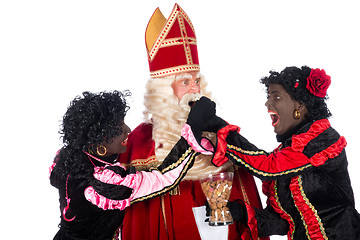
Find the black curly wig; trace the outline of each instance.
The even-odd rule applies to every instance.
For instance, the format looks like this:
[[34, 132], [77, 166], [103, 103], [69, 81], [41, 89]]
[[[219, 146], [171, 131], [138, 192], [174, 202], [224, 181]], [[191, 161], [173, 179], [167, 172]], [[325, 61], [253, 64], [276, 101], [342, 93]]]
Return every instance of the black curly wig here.
[[327, 100], [327, 96], [323, 98], [315, 96], [308, 91], [306, 87], [307, 83], [307, 78], [310, 74], [311, 68], [304, 66], [300, 68], [294, 67], [287, 67], [279, 73], [275, 71], [270, 71], [270, 76], [261, 78], [260, 82], [266, 86], [267, 90], [271, 84], [279, 84], [283, 86], [286, 91], [291, 97], [294, 100], [299, 102], [303, 104], [307, 107], [308, 113], [306, 117], [307, 121], [312, 121], [322, 119], [327, 119], [332, 116], [325, 102]]
[[55, 170], [61, 179], [70, 173], [77, 173], [86, 169], [89, 164], [89, 161], [83, 152], [96, 149], [99, 144], [105, 140], [110, 142], [115, 137], [121, 134], [121, 126], [124, 120], [126, 114], [129, 109], [125, 98], [132, 95], [129, 91], [121, 92], [117, 91], [111, 92], [103, 92], [97, 93], [83, 92], [82, 96], [77, 96], [70, 104], [63, 118], [60, 132], [64, 145], [56, 159], [57, 163]]

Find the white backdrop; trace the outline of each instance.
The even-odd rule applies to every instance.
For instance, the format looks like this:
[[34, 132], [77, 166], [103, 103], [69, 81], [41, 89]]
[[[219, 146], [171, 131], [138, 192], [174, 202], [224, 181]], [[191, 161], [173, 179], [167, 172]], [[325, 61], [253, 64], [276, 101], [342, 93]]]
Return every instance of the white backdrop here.
[[[0, 227], [0, 239], [51, 239], [56, 232], [59, 221], [58, 198], [56, 189], [50, 186], [48, 179], [48, 168], [60, 144], [58, 131], [61, 118], [71, 100], [84, 91], [122, 90], [129, 89], [133, 94], [126, 122], [133, 130], [142, 120], [144, 86], [149, 75], [144, 39], [145, 27], [155, 8], [159, 6], [167, 18], [176, 2], [168, 0], [157, 1], [153, 0], [130, 1], [112, 0], [101, 1], [97, 0], [13, 0], [0, 2], [0, 38], [1, 122], [0, 126], [1, 142], [1, 215], [4, 223]], [[244, 135], [258, 146], [269, 151], [278, 145], [265, 107], [266, 93], [258, 80], [272, 69], [280, 71], [287, 66], [307, 66], [322, 68], [332, 77], [332, 84], [328, 92], [330, 97], [328, 104], [333, 116], [330, 120], [332, 124], [348, 141], [347, 152], [349, 163], [349, 169], [358, 210], [360, 203], [360, 176], [358, 172], [359, 164], [356, 150], [360, 143], [359, 138], [357, 97], [360, 85], [359, 68], [360, 44], [359, 28], [360, 18], [357, 1], [306, 0], [300, 1], [261, 0], [255, 1], [225, 0], [220, 1], [178, 0], [179, 5], [187, 12], [193, 22], [197, 36], [201, 70], [209, 84], [208, 88], [219, 103], [218, 113], [229, 122], [240, 126]], [[271, 239], [285, 239], [285, 237], [275, 237]]]

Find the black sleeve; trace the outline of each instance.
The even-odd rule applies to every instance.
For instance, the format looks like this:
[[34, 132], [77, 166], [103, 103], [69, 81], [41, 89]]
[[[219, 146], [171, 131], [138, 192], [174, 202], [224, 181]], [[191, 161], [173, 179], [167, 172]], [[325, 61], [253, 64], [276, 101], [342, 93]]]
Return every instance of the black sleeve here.
[[289, 230], [289, 226], [288, 222], [284, 219], [269, 206], [268, 206], [264, 209], [256, 209], [255, 207], [255, 217], [257, 221], [258, 225], [259, 237], [264, 237], [274, 235], [286, 235]]
[[[105, 183], [96, 179], [97, 178], [92, 178], [91, 183], [90, 181], [90, 186], [92, 186], [96, 192], [105, 197], [109, 199], [118, 200], [123, 200], [129, 198], [133, 191], [134, 190], [130, 188], [122, 185], [111, 184]], [[108, 166], [106, 168], [123, 177], [124, 177], [135, 170], [132, 166], [129, 170], [125, 170], [124, 168], [117, 166]]]
[[[286, 235], [289, 230], [289, 225], [286, 220], [281, 218], [279, 214], [274, 211], [272, 207], [268, 205], [265, 209], [261, 209], [253, 208], [249, 206], [252, 209], [248, 212], [246, 206], [245, 208], [244, 203], [232, 202], [228, 202], [228, 206], [232, 216], [234, 220], [243, 223], [241, 224], [247, 225], [254, 222], [253, 220], [249, 221], [249, 219], [255, 217], [257, 224], [256, 226], [248, 226], [249, 229], [256, 228], [258, 231], [258, 237], [265, 237], [273, 235]], [[252, 217], [248, 215], [254, 216]]]
[[[175, 167], [179, 163], [186, 157], [189, 155], [198, 155], [191, 148], [187, 141], [182, 137], [181, 138], [175, 145], [167, 156], [162, 163], [157, 169], [162, 173], [166, 172], [166, 169], [169, 169]], [[195, 157], [193, 157], [193, 160], [190, 167], [191, 168], [193, 164]]]

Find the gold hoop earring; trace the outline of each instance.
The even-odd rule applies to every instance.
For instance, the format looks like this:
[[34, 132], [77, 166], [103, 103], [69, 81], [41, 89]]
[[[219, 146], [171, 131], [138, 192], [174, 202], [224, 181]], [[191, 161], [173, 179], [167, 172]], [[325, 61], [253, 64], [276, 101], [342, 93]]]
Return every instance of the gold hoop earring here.
[[[106, 147], [105, 147], [101, 145], [97, 147], [96, 150], [97, 154], [100, 156], [104, 156], [107, 152], [107, 151]], [[99, 147], [100, 149], [103, 151], [99, 151]]]
[[295, 110], [293, 115], [294, 119], [299, 119], [301, 115], [302, 114], [298, 111], [300, 110], [295, 109], [297, 110]]

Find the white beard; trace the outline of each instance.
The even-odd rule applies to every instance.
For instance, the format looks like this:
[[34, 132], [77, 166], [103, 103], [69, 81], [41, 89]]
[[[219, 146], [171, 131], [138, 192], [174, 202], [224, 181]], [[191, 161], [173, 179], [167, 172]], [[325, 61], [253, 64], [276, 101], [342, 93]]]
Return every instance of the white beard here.
[[[155, 149], [156, 161], [160, 164], [169, 153], [173, 147], [181, 137], [181, 131], [183, 126], [186, 122], [190, 109], [189, 102], [198, 100], [201, 95], [199, 94], [188, 94], [184, 95], [180, 103], [172, 91], [171, 84], [174, 80], [174, 76], [160, 78], [150, 79], [147, 85], [147, 92], [145, 95], [145, 102], [146, 110], [143, 112], [147, 121], [153, 124], [153, 128], [152, 137], [155, 143]], [[198, 155], [192, 168], [188, 172], [183, 180], [196, 180], [203, 175], [220, 172], [228, 168], [231, 164], [229, 161], [221, 167], [215, 167], [210, 161], [212, 156]], [[210, 93], [206, 92], [205, 89], [206, 83], [202, 76], [201, 83], [201, 91], [204, 96], [210, 97]], [[206, 137], [215, 141], [215, 134], [208, 133]]]

